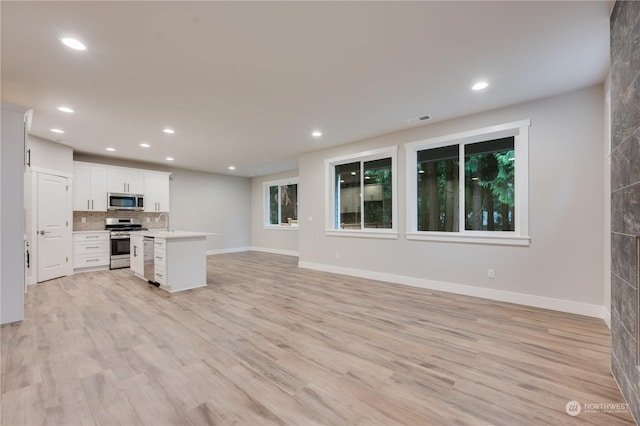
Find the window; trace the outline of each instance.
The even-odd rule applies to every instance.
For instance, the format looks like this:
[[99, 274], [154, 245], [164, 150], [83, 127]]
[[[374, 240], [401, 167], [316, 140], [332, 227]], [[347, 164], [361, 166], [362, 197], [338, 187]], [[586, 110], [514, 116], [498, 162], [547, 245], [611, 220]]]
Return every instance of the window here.
[[406, 144], [408, 204], [407, 218], [408, 224], [407, 239], [419, 239], [525, 245], [529, 244], [528, 229], [528, 134], [529, 120], [521, 121], [434, 139]]
[[397, 147], [392, 147], [329, 160], [326, 161], [328, 194], [327, 198], [328, 214], [327, 233], [331, 235], [357, 235], [373, 237], [377, 236], [390, 238], [397, 236], [396, 225], [397, 220], [396, 183], [395, 171]]
[[265, 201], [265, 227], [295, 226], [294, 227], [298, 225], [298, 218], [297, 214], [298, 208], [297, 198], [298, 178], [292, 178], [279, 181], [266, 182], [264, 185]]

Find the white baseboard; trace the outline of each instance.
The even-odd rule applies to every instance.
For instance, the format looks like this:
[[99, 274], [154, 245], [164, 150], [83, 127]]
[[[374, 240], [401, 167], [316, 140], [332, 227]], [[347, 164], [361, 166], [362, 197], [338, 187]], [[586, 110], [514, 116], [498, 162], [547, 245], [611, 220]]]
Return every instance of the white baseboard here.
[[608, 310], [603, 306], [596, 305], [566, 300], [479, 287], [424, 279], [406, 276], [382, 273], [358, 269], [341, 267], [304, 261], [299, 261], [298, 267], [303, 268], [375, 280], [452, 293], [518, 304], [599, 318], [607, 322]]
[[276, 249], [266, 247], [262, 247], [252, 246], [249, 250], [256, 251], [270, 253], [274, 254], [278, 254], [290, 256], [299, 257], [299, 251], [295, 251]]
[[206, 254], [209, 255], [213, 255], [231, 253], [242, 252], [249, 251], [251, 247], [236, 247], [232, 248], [220, 249], [207, 250]]
[[604, 306], [602, 307], [603, 313], [602, 318], [606, 324], [609, 329], [611, 329], [611, 314], [609, 309], [606, 309], [608, 308]]

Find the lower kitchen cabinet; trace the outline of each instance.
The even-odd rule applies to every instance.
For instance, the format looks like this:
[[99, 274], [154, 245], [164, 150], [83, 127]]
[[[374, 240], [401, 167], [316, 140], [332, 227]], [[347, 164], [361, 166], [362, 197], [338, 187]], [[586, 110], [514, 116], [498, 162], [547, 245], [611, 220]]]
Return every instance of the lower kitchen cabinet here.
[[140, 235], [136, 235], [132, 233], [130, 236], [130, 268], [133, 273], [141, 277], [144, 277], [144, 237]]
[[207, 282], [206, 271], [206, 236], [212, 234], [204, 233], [173, 231], [169, 232], [163, 231], [142, 231], [131, 234], [132, 253], [131, 258], [131, 268], [135, 275], [146, 280], [151, 280], [151, 275], [145, 277], [144, 261], [149, 255], [144, 249], [144, 236], [153, 238], [153, 280], [161, 288], [171, 293], [206, 286]]
[[110, 243], [108, 231], [92, 231], [90, 232], [78, 231], [73, 233], [73, 257], [74, 273], [108, 269], [110, 264]]

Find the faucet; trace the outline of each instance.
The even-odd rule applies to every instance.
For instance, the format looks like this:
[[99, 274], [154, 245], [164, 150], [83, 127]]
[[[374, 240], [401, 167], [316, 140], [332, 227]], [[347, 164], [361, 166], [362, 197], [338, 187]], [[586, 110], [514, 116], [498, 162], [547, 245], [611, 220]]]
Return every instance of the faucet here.
[[165, 212], [161, 212], [163, 213], [160, 213], [157, 219], [159, 221], [162, 216], [164, 215], [166, 219], [165, 223], [166, 227], [166, 231], [170, 231], [169, 218], [169, 214]]

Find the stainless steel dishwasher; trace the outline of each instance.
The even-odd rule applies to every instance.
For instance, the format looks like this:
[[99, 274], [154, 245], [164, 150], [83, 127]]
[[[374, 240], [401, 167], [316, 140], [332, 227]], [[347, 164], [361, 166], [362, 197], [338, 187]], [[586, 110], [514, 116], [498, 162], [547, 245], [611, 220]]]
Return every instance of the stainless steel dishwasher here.
[[148, 282], [155, 285], [155, 279], [154, 256], [154, 237], [144, 237], [143, 253], [144, 259], [144, 278], [148, 280]]

